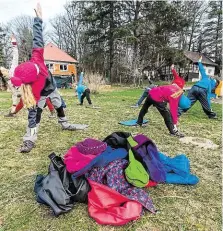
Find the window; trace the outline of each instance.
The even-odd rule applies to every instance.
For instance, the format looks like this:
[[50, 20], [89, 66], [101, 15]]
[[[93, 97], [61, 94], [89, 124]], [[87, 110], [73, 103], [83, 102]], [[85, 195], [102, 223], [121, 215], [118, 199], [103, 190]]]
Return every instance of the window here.
[[212, 69], [208, 69], [208, 74], [212, 74]]
[[67, 65], [68, 64], [64, 64], [60, 65], [60, 70], [63, 71], [67, 71], [68, 70]]
[[54, 68], [54, 64], [50, 63], [46, 64], [46, 65], [49, 70], [53, 70]]

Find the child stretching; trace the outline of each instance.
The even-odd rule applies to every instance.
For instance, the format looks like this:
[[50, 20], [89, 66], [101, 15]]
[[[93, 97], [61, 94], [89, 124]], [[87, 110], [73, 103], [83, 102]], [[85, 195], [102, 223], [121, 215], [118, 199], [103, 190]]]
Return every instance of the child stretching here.
[[18, 50], [16, 38], [15, 38], [13, 34], [11, 37], [12, 49], [12, 57], [13, 55], [11, 66], [9, 71], [9, 75], [8, 86], [12, 94], [12, 106], [9, 112], [5, 117], [13, 117], [16, 112], [16, 107], [21, 96], [20, 88], [18, 87], [13, 86], [13, 84], [11, 82], [11, 77], [13, 76], [16, 66], [18, 66]]
[[[21, 94], [20, 87], [16, 87], [14, 86], [13, 85], [10, 79], [9, 79], [8, 84], [10, 91], [11, 89], [12, 95], [12, 100], [13, 104], [10, 111], [5, 117], [13, 117], [22, 109], [24, 105], [22, 100], [21, 98]], [[13, 57], [11, 66], [9, 72], [9, 78], [10, 78], [13, 76], [15, 68], [18, 66], [18, 59], [19, 57], [17, 43], [16, 39], [14, 35], [12, 35], [11, 38], [13, 52], [12, 53]], [[54, 110], [54, 108], [49, 99], [47, 99], [46, 103], [50, 111], [52, 117]], [[19, 99], [19, 103], [18, 101]]]
[[[184, 137], [184, 135], [178, 131], [177, 126], [178, 119], [177, 116], [177, 112], [180, 96], [182, 95], [183, 91], [183, 87], [185, 83], [185, 81], [181, 78], [175, 78], [172, 83], [173, 84], [169, 85], [159, 86], [150, 90], [147, 97], [145, 102], [140, 112], [138, 117], [137, 124], [142, 127], [143, 119], [143, 118], [148, 111], [148, 108], [152, 105], [157, 108], [157, 109], [162, 116], [169, 131], [171, 135], [181, 138], [182, 137]], [[169, 103], [170, 111], [167, 107], [167, 103]]]
[[33, 45], [32, 56], [30, 60], [21, 64], [15, 68], [14, 74], [11, 80], [13, 85], [17, 86], [21, 86], [22, 99], [24, 104], [28, 109], [28, 126], [27, 131], [23, 139], [23, 143], [21, 147], [20, 152], [30, 152], [34, 148], [35, 144], [34, 144], [37, 139], [38, 128], [40, 123], [42, 111], [46, 102], [46, 98], [50, 98], [53, 105], [57, 111], [58, 121], [61, 125], [62, 129], [69, 130], [83, 129], [83, 127], [75, 125], [69, 123], [65, 115], [62, 105], [61, 98], [51, 77], [45, 65], [43, 55], [44, 50], [44, 46], [42, 34], [42, 12], [39, 2], [35, 10], [37, 16], [34, 18], [33, 33], [34, 36], [33, 41]]
[[191, 106], [187, 109], [181, 109], [179, 108], [178, 112], [178, 116], [187, 111], [195, 104], [197, 100], [199, 101], [203, 109], [203, 110], [210, 120], [211, 119], [216, 119], [217, 117], [216, 113], [213, 112], [211, 108], [210, 97], [211, 99], [211, 93], [213, 89], [212, 88], [216, 89], [216, 85], [214, 84], [213, 88], [212, 85], [213, 80], [207, 75], [203, 66], [201, 62], [202, 60], [202, 55], [198, 61], [199, 70], [201, 74], [201, 80], [195, 83], [191, 89], [189, 91], [187, 96], [190, 100], [191, 102]]
[[153, 88], [158, 86], [156, 85], [154, 85], [151, 80], [149, 80], [149, 84], [151, 84], [147, 87], [146, 87], [143, 93], [136, 104], [130, 107], [135, 108], [139, 107], [146, 98], [148, 96], [148, 92]]
[[80, 104], [77, 105], [83, 105], [84, 98], [86, 97], [88, 102], [91, 107], [92, 105], [92, 103], [90, 97], [90, 89], [86, 87], [86, 86], [82, 84], [83, 80], [83, 72], [81, 72], [79, 76], [79, 81], [77, 86], [76, 87], [76, 91], [78, 95], [78, 97]]

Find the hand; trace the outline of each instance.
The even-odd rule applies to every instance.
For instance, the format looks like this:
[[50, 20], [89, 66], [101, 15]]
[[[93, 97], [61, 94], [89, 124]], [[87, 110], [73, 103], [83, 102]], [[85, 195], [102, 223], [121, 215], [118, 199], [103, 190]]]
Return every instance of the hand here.
[[11, 41], [12, 43], [16, 43], [17, 41], [16, 42], [16, 38], [13, 33], [11, 36]]
[[174, 69], [174, 64], [172, 64], [171, 67], [171, 69]]
[[38, 1], [36, 8], [34, 9], [37, 17], [40, 17], [38, 18], [42, 19], [42, 9], [40, 4]]
[[202, 56], [201, 55], [198, 61], [199, 62], [203, 61], [202, 60]]

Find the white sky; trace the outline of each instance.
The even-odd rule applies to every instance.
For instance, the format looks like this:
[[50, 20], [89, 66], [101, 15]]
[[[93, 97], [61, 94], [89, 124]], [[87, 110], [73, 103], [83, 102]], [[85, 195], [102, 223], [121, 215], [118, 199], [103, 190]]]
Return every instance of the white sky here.
[[[35, 0], [0, 0], [0, 23], [5, 23], [9, 21], [15, 17], [20, 15], [25, 14], [32, 16], [35, 16], [34, 8], [36, 4], [39, 1]], [[63, 11], [63, 5], [69, 0], [39, 0], [40, 3], [42, 7], [43, 15], [43, 20], [46, 22], [51, 18], [60, 13]]]

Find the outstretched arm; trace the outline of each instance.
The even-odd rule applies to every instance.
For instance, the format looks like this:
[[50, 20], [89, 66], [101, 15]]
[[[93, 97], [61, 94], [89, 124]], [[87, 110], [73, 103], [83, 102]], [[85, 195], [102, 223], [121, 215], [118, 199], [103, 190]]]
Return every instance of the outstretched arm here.
[[174, 63], [173, 65], [172, 63], [171, 68], [173, 74], [174, 80], [179, 79], [177, 78], [181, 78], [180, 77], [174, 68]]
[[198, 61], [199, 70], [201, 74], [201, 77], [204, 78], [208, 78], [208, 75], [207, 75], [202, 63], [201, 64], [202, 59], [202, 55]]
[[14, 71], [15, 69], [18, 65], [18, 60], [19, 56], [18, 51], [17, 43], [16, 39], [14, 35], [12, 35], [11, 38], [11, 42], [13, 47], [13, 51], [12, 53], [13, 57], [11, 65], [9, 72], [9, 78], [10, 78], [14, 75]]
[[35, 10], [36, 16], [34, 19], [33, 32], [33, 44], [32, 59], [44, 62], [43, 54], [44, 48], [43, 36], [42, 19], [42, 12], [40, 4], [38, 3]]
[[83, 72], [81, 72], [79, 76], [78, 86], [82, 85], [83, 81]]

